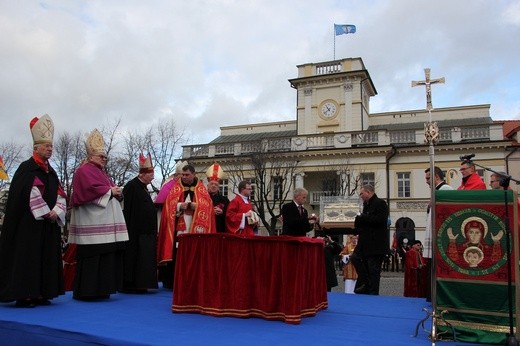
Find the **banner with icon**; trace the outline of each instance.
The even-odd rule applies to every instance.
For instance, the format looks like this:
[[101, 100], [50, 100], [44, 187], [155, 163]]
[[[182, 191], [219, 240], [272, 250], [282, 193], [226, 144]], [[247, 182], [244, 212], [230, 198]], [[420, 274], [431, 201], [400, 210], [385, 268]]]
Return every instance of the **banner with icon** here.
[[[507, 240], [506, 220], [509, 219], [511, 259], [512, 266], [511, 271], [513, 315], [516, 321], [516, 306], [515, 291], [518, 266], [513, 265], [517, 263], [518, 243], [518, 217], [517, 198], [513, 191], [493, 190], [473, 191], [436, 191], [435, 217], [436, 241], [436, 314], [442, 313], [442, 318], [437, 318], [438, 337], [449, 335], [458, 341], [488, 343], [504, 343], [509, 332], [509, 318]], [[505, 200], [508, 206], [506, 215]]]

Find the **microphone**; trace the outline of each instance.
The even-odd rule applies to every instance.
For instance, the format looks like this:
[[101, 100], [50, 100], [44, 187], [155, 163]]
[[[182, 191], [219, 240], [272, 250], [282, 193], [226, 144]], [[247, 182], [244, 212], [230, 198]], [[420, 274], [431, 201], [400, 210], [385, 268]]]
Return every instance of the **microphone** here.
[[471, 158], [475, 157], [475, 154], [467, 154], [469, 155], [464, 155], [460, 156], [460, 160], [463, 161], [467, 161], [471, 160]]

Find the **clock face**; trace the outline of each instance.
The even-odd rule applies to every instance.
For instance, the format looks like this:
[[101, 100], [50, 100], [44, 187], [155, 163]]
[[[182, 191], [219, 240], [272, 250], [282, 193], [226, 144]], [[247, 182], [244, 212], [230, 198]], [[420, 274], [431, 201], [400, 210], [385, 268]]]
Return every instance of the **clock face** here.
[[337, 104], [331, 101], [327, 101], [323, 103], [321, 107], [321, 113], [323, 116], [324, 117], [328, 119], [335, 117], [337, 113], [338, 109]]

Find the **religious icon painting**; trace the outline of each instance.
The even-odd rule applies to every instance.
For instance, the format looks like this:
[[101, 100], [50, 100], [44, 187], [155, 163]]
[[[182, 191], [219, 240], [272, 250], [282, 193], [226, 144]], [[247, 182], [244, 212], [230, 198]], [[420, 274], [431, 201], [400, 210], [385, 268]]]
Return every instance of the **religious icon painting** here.
[[[512, 263], [516, 263], [517, 254], [515, 248], [518, 221], [517, 198], [512, 191], [482, 190], [484, 191], [437, 191], [435, 209], [436, 249], [435, 255], [436, 261], [436, 311], [443, 311], [443, 318], [436, 320], [439, 334], [454, 334], [457, 341], [489, 343], [503, 343], [509, 329], [508, 268], [508, 240]], [[517, 268], [511, 265], [511, 281], [514, 288]], [[508, 201], [507, 214], [504, 200]], [[509, 220], [509, 233], [506, 225]]]

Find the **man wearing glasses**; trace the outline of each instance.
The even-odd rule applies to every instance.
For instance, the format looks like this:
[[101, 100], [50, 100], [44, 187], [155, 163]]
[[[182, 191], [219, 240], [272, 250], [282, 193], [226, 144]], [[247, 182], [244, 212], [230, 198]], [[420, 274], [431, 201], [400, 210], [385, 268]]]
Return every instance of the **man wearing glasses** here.
[[95, 128], [88, 137], [85, 143], [87, 155], [87, 160], [75, 170], [73, 182], [73, 192], [71, 198], [72, 208], [68, 244], [77, 244], [76, 263], [76, 271], [74, 279], [73, 299], [88, 301], [107, 299], [113, 294], [122, 289], [123, 279], [123, 256], [126, 243], [129, 239], [121, 203], [123, 199], [122, 188], [116, 185], [107, 174], [105, 168], [108, 160], [103, 135]]
[[230, 201], [226, 213], [226, 230], [230, 233], [244, 235], [255, 235], [259, 222], [258, 215], [254, 212], [252, 204], [250, 200], [252, 189], [251, 185], [249, 181], [241, 181], [238, 186], [238, 193], [233, 200]]
[[460, 186], [459, 186], [457, 190], [486, 190], [486, 185], [480, 177], [476, 172], [474, 163], [470, 160], [466, 160], [461, 163], [460, 171], [462, 175], [462, 182]]
[[491, 174], [490, 186], [492, 190], [501, 190], [505, 189], [501, 186], [501, 179], [503, 179], [507, 177], [508, 175], [504, 172], [499, 172]]

